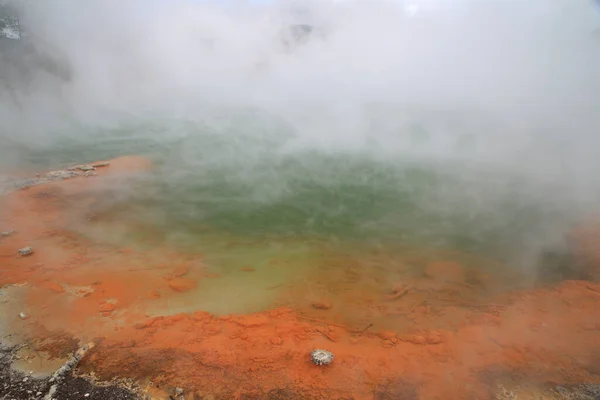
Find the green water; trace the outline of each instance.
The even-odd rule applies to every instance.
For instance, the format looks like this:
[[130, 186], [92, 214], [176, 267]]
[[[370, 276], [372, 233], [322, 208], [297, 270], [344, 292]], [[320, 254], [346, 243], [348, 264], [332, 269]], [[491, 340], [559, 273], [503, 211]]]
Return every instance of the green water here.
[[[408, 134], [409, 145], [405, 152], [390, 153], [372, 143], [350, 149], [342, 146], [297, 145], [299, 134], [277, 118], [249, 114], [200, 123], [182, 120], [159, 120], [131, 121], [101, 126], [75, 126], [48, 141], [19, 147], [21, 166], [37, 169], [53, 168], [132, 154], [148, 156], [156, 166], [149, 175], [100, 196], [90, 211], [100, 216], [100, 222], [81, 228], [81, 233], [118, 244], [130, 243], [140, 246], [165, 246], [202, 254], [209, 271], [218, 277], [202, 282], [197, 289], [168, 300], [155, 301], [151, 314], [173, 313], [200, 309], [218, 314], [259, 311], [277, 305], [301, 305], [312, 296], [332, 298], [356, 286], [354, 282], [379, 282], [359, 290], [389, 293], [391, 283], [406, 278], [436, 259], [452, 260], [449, 251], [476, 256], [459, 260], [467, 268], [532, 268], [547, 246], [545, 234], [566, 229], [574, 216], [565, 209], [558, 189], [530, 181], [521, 175], [445, 157], [415, 158], [410, 146], [421, 148], [434, 140], [422, 127]], [[307, 292], [286, 300], [286, 290], [299, 282], [309, 283]], [[469, 141], [459, 134], [452, 149], [468, 150]], [[352, 271], [342, 260], [364, 266], [373, 265], [373, 277], [369, 270]], [[408, 264], [400, 261], [416, 249], [418, 254]], [[386, 261], [369, 258], [374, 253], [387, 255]], [[353, 314], [352, 309], [337, 309], [338, 314]], [[241, 270], [249, 266], [255, 269], [251, 274]]]
[[[99, 127], [81, 126], [59, 136], [57, 140], [22, 150], [22, 162], [38, 168], [48, 168], [129, 154], [142, 154], [151, 158], [157, 167], [152, 176], [140, 182], [119, 202], [109, 205], [120, 217], [149, 224], [165, 232], [182, 246], [197, 241], [194, 237], [212, 234], [236, 235], [242, 240], [294, 238], [300, 240], [372, 243], [377, 246], [395, 243], [410, 243], [482, 253], [492, 257], [509, 259], [533, 237], [559, 221], [566, 221], [571, 217], [552, 201], [552, 188], [535, 187], [523, 177], [442, 160], [420, 161], [402, 155], [388, 156], [375, 147], [366, 146], [360, 151], [303, 148], [290, 150], [288, 146], [297, 136], [293, 130], [275, 118], [244, 115], [221, 120], [214, 124], [167, 120]], [[417, 135], [415, 147], [428, 138]], [[464, 137], [458, 137], [456, 145], [461, 146]]]
[[[248, 313], [262, 311], [277, 305], [290, 305], [279, 301], [282, 291], [286, 291], [286, 284], [303, 279], [318, 263], [320, 256], [316, 248], [307, 243], [295, 242], [267, 241], [250, 243], [244, 242], [238, 237], [213, 236], [209, 237], [196, 237], [197, 241], [192, 248], [204, 254], [204, 262], [216, 276], [199, 282], [198, 289], [153, 302], [146, 312], [157, 315], [172, 314], [202, 310], [218, 315], [234, 313]], [[227, 240], [233, 239], [238, 241], [232, 242]], [[251, 267], [251, 271], [243, 270]]]

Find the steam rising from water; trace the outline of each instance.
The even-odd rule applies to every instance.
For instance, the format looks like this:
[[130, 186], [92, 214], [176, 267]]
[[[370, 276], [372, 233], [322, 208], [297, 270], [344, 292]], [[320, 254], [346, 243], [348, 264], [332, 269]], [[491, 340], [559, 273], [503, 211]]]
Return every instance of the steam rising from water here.
[[[434, 20], [407, 21], [393, 2], [311, 3], [311, 20], [295, 21], [286, 5], [256, 7], [216, 5], [198, 1], [30, 1], [20, 4], [21, 20], [37, 50], [57, 61], [52, 73], [30, 58], [26, 69], [11, 55], [3, 51], [0, 68], [3, 85], [0, 130], [2, 164], [22, 166], [27, 160], [50, 163], [99, 159], [123, 153], [149, 153], [162, 165], [160, 180], [167, 188], [152, 199], [169, 221], [205, 222], [223, 229], [339, 234], [350, 231], [371, 237], [384, 232], [397, 240], [409, 233], [447, 238], [453, 245], [466, 240], [483, 246], [508, 241], [502, 248], [527, 258], [544, 246], [559, 241], [570, 224], [595, 209], [600, 187], [597, 131], [600, 126], [597, 44], [590, 35], [595, 23], [591, 9], [576, 1], [562, 2], [483, 2], [470, 13]], [[291, 49], [282, 45], [281, 32], [289, 23], [313, 23], [325, 33]], [[67, 80], [56, 77], [57, 68]]]

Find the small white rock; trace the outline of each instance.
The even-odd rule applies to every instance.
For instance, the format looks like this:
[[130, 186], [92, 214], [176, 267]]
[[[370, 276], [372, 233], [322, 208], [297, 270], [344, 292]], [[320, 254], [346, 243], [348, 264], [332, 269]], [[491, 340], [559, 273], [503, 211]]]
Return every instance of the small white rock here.
[[321, 349], [317, 349], [311, 352], [311, 359], [314, 364], [320, 366], [327, 365], [331, 364], [334, 358], [334, 354], [326, 350]]
[[84, 397], [89, 397], [90, 395], [91, 394], [88, 393], [84, 394]]
[[18, 250], [18, 251], [21, 256], [28, 256], [34, 253], [32, 247], [25, 247]]
[[23, 312], [21, 312], [20, 314], [19, 312], [19, 316], [21, 319], [25, 319], [29, 318], [29, 316]]

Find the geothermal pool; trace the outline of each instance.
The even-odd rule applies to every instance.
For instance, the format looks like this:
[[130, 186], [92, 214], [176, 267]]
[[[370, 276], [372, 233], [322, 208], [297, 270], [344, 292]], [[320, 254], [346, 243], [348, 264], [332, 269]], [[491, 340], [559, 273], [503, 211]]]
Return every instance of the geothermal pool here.
[[[111, 400], [139, 399], [214, 400], [463, 400], [599, 398], [600, 392], [600, 200], [597, 42], [592, 34], [599, 21], [584, 3], [520, 2], [517, 15], [509, 2], [485, 2], [460, 15], [441, 10], [423, 18], [409, 18], [395, 2], [315, 1], [290, 2], [162, 1], [0, 1], [0, 30], [20, 32], [0, 40], [0, 399]], [[281, 33], [307, 24], [317, 32], [292, 43]], [[320, 348], [335, 355], [329, 366], [313, 364], [310, 353]], [[76, 364], [63, 380], [49, 378]]]
[[[80, 343], [96, 343], [79, 368], [103, 380], [132, 378], [145, 393], [160, 398], [179, 387], [195, 398], [490, 398], [500, 385], [535, 391], [549, 382], [572, 383], [597, 380], [599, 285], [583, 279], [570, 260], [560, 239], [567, 234], [579, 216], [562, 207], [560, 190], [512, 172], [455, 159], [415, 157], [415, 148], [435, 150], [435, 139], [411, 134], [407, 140], [409, 152], [390, 155], [377, 146], [355, 149], [305, 147], [295, 142], [294, 133], [277, 124], [262, 130], [248, 123], [212, 129], [206, 125], [186, 123], [96, 129], [81, 136], [64, 134], [59, 140], [34, 147], [4, 174], [10, 177], [2, 201], [1, 231], [12, 231], [1, 239], [2, 333], [7, 343], [25, 340], [36, 350], [15, 365], [43, 376]], [[14, 183], [45, 172], [108, 159], [92, 173], [15, 190]], [[323, 370], [310, 363], [309, 352], [322, 347], [335, 353], [335, 362]], [[30, 245], [34, 254], [20, 257], [17, 250]]]

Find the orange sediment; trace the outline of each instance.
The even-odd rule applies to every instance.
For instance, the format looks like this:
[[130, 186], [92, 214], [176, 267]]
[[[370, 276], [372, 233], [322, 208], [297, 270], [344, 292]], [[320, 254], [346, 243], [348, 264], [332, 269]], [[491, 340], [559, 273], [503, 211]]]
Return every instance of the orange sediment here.
[[[147, 171], [152, 165], [142, 157], [122, 157], [97, 170], [99, 176], [74, 178], [8, 193], [1, 201], [0, 231], [14, 229], [17, 233], [0, 239], [0, 285], [27, 284], [26, 298], [13, 313], [26, 310], [30, 318], [19, 321], [14, 330], [58, 355], [73, 343], [64, 337], [97, 343], [79, 367], [104, 379], [119, 377], [149, 381], [162, 388], [183, 387], [187, 393], [212, 394], [219, 398], [276, 398], [369, 399], [375, 398], [466, 399], [491, 399], [490, 375], [534, 377], [541, 382], [572, 383], [600, 381], [600, 284], [581, 281], [566, 281], [554, 286], [491, 296], [483, 303], [467, 304], [477, 291], [465, 282], [463, 267], [451, 261], [431, 262], [422, 274], [400, 282], [386, 282], [387, 288], [377, 292], [357, 283], [354, 291], [338, 283], [335, 299], [309, 295], [302, 282], [284, 290], [287, 295], [309, 300], [248, 315], [215, 316], [203, 311], [151, 317], [148, 308], [153, 302], [167, 300], [203, 286], [210, 277], [197, 256], [162, 247], [140, 250], [96, 241], [70, 228], [84, 223], [88, 206], [116, 183], [110, 178]], [[309, 352], [320, 347], [335, 353], [335, 361], [325, 368], [311, 364]], [[360, 320], [349, 321], [339, 310], [342, 299], [356, 309], [367, 310]], [[379, 321], [397, 319], [405, 329], [388, 330]], [[35, 252], [29, 257], [20, 257], [17, 250], [30, 245]], [[361, 274], [360, 266], [350, 265], [343, 274]], [[454, 323], [441, 328], [435, 323], [453, 319]], [[339, 280], [335, 272], [328, 272], [332, 281]]]

